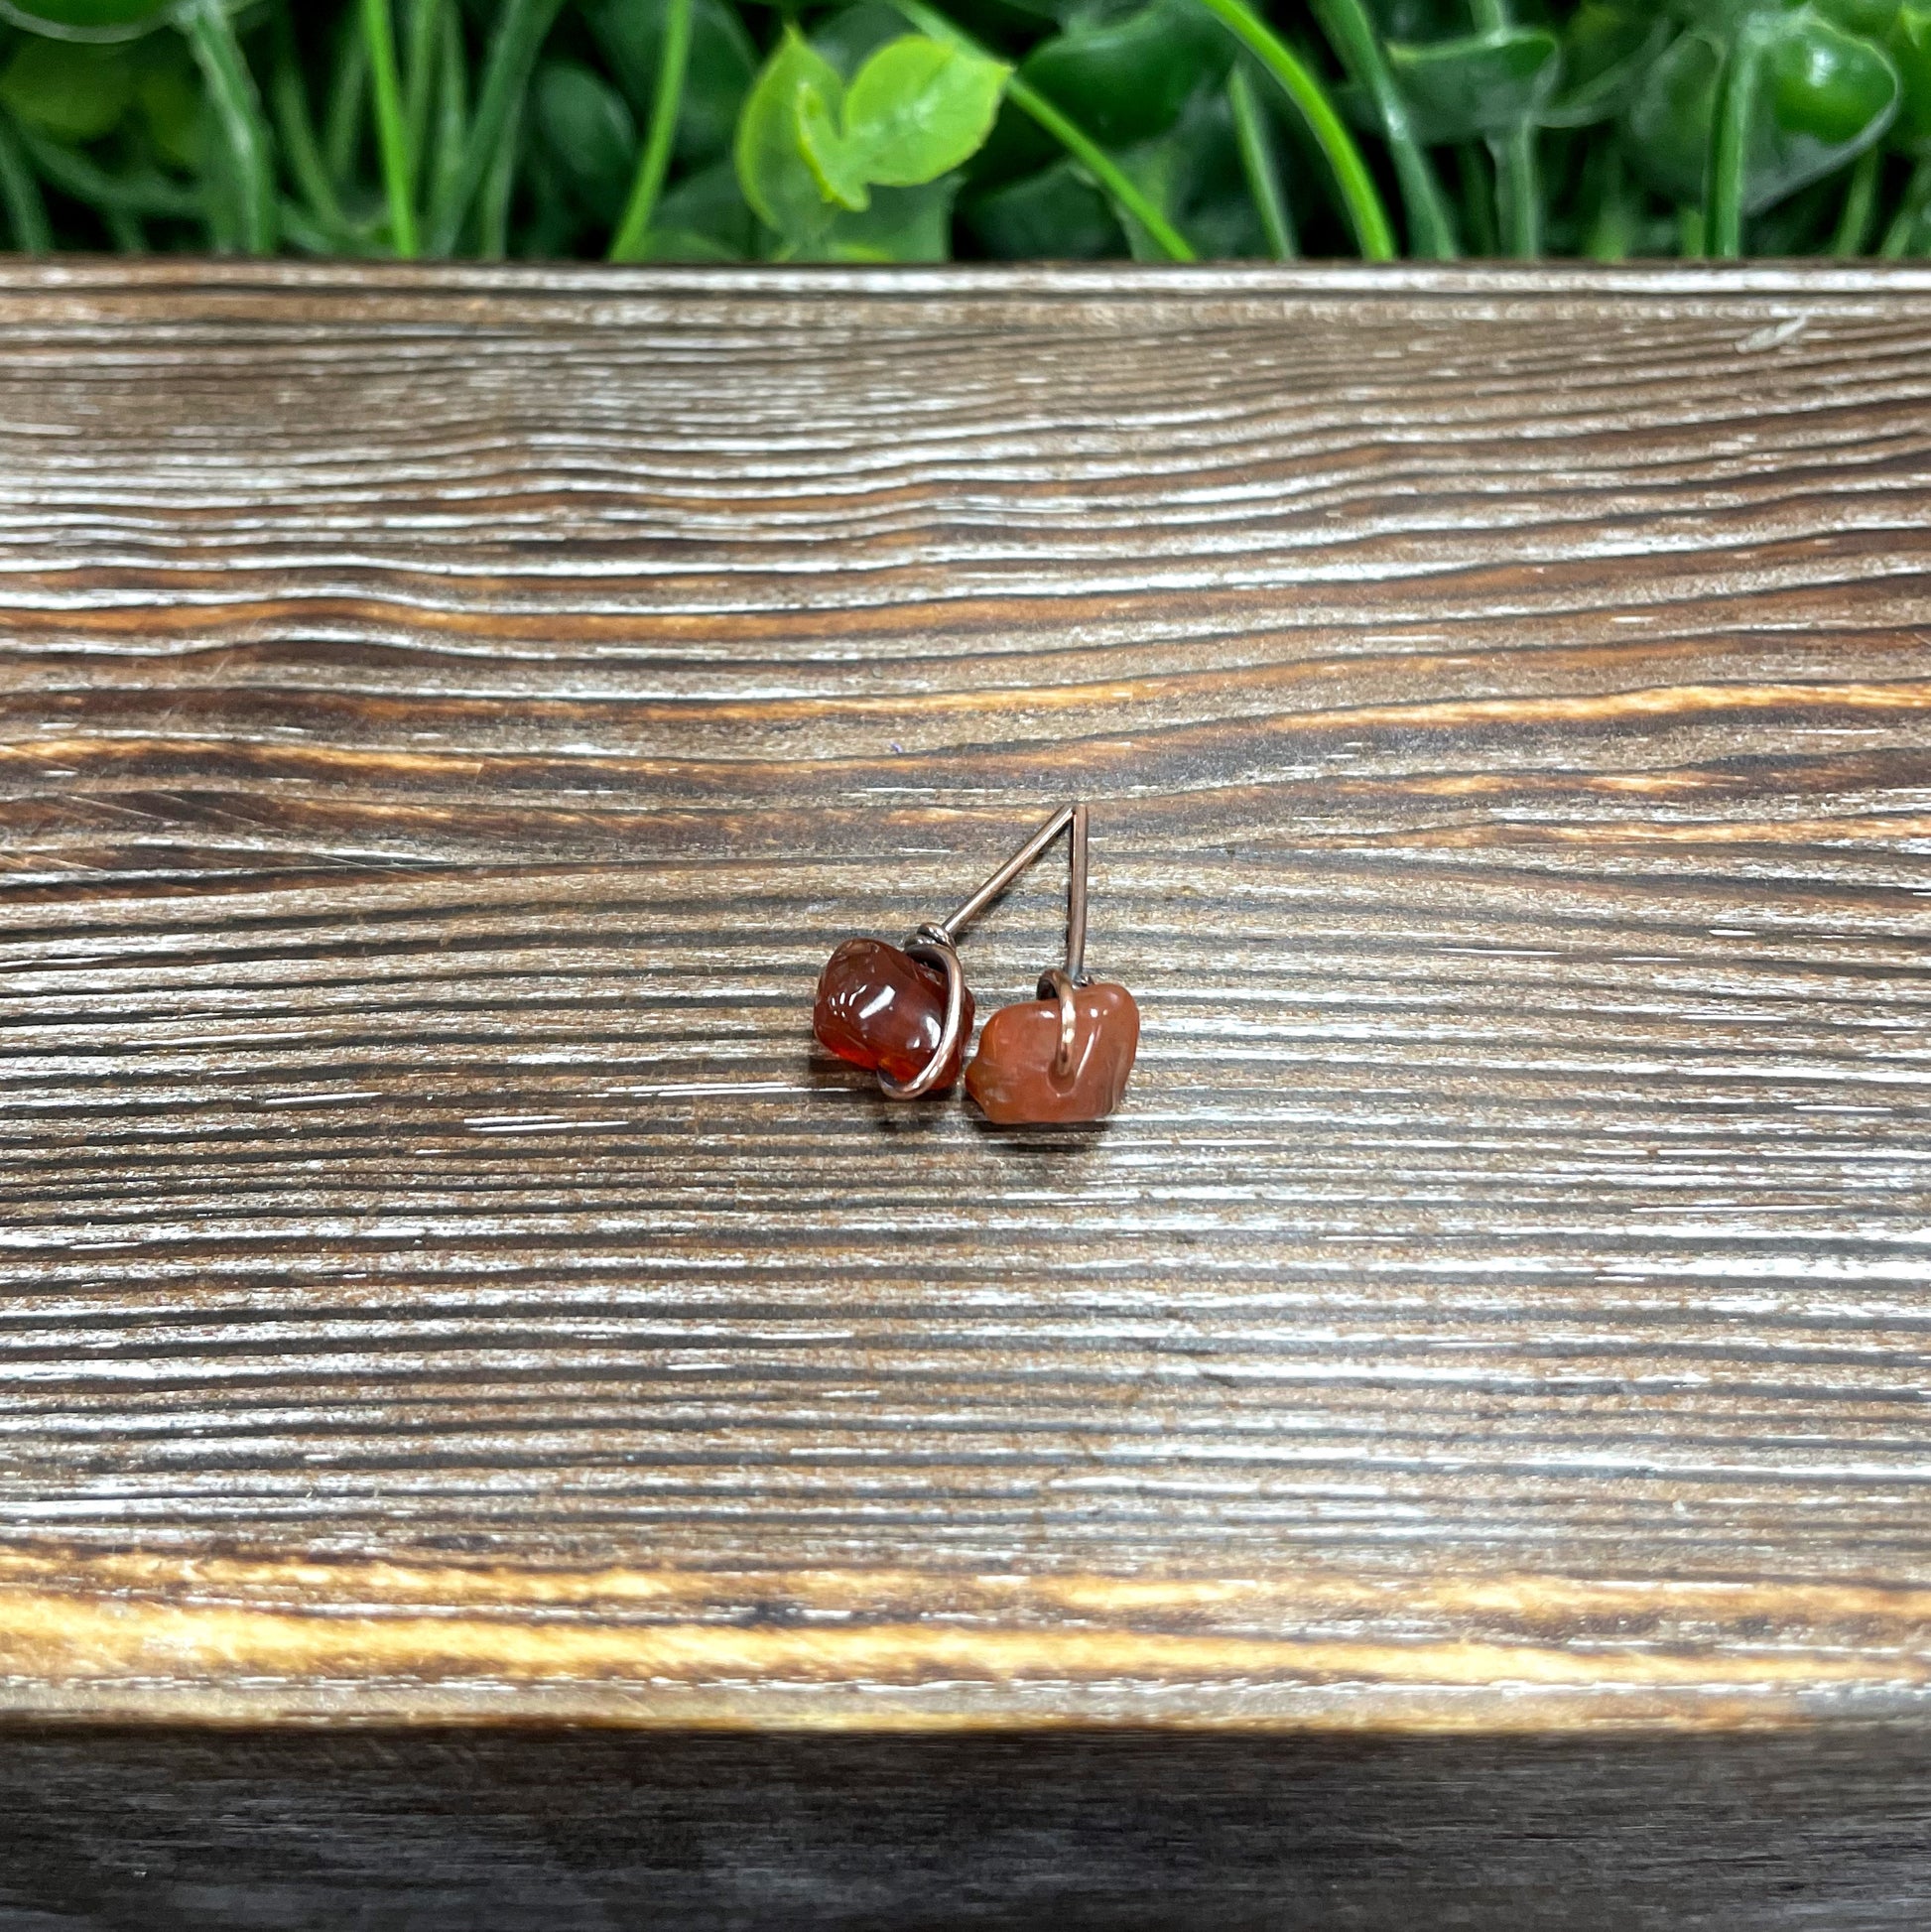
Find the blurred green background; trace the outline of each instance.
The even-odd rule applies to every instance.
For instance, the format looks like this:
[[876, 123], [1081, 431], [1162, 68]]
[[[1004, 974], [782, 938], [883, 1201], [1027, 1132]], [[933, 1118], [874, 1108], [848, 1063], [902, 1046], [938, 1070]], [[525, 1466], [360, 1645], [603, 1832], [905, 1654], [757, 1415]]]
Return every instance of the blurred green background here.
[[1931, 251], [1931, 3], [1583, 0], [945, 0], [780, 8], [755, 0], [0, 0], [0, 200], [12, 249], [740, 261], [1288, 257], [1916, 255]]

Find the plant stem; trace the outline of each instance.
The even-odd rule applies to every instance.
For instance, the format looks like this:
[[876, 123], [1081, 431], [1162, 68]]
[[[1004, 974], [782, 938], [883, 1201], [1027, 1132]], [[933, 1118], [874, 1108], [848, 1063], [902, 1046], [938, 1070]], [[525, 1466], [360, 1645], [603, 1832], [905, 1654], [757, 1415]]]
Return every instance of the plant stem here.
[[1273, 256], [1277, 260], [1293, 260], [1298, 254], [1297, 241], [1281, 179], [1277, 156], [1246, 66], [1236, 62], [1228, 75], [1227, 92], [1240, 156], [1249, 191]]
[[256, 84], [223, 0], [183, 0], [176, 16], [203, 76], [228, 155], [237, 203], [237, 243], [243, 251], [257, 255], [273, 254], [278, 239], [278, 205], [272, 157], [273, 142]]
[[433, 96], [438, 77], [443, 19], [449, 0], [409, 0], [407, 54], [404, 63], [404, 118], [407, 131], [412, 196], [420, 193], [428, 150], [430, 117]]
[[[1181, 234], [1154, 200], [1086, 129], [1071, 121], [1043, 94], [1016, 74], [1004, 85], [1015, 107], [1034, 118], [1096, 181], [1122, 214], [1131, 214], [1169, 261], [1200, 261], [1190, 240]], [[903, 13], [906, 0], [894, 0]]]
[[1468, 231], [1469, 245], [1478, 257], [1492, 257], [1499, 252], [1499, 233], [1496, 220], [1494, 192], [1480, 142], [1470, 140], [1458, 144], [1456, 150], [1461, 201]]
[[1704, 208], [1685, 205], [1678, 208], [1678, 235], [1680, 256], [1685, 259], [1700, 259], [1706, 254], [1706, 217]]
[[350, 219], [341, 231], [332, 231], [323, 227], [307, 208], [285, 196], [281, 205], [281, 230], [291, 246], [313, 255], [366, 257], [379, 254], [388, 241], [386, 212], [361, 225]]
[[1633, 211], [1629, 201], [1621, 148], [1612, 144], [1600, 151], [1600, 182], [1595, 210], [1584, 244], [1584, 252], [1590, 259], [1611, 262], [1627, 259], [1633, 239]]
[[1541, 200], [1535, 127], [1527, 122], [1489, 142], [1496, 169], [1496, 193], [1501, 224], [1509, 255], [1519, 259], [1535, 259], [1541, 255]]
[[[1495, 168], [1497, 204], [1501, 234], [1506, 237], [1508, 254], [1520, 259], [1533, 259], [1541, 254], [1541, 195], [1535, 126], [1526, 118], [1515, 127], [1489, 138], [1488, 144]], [[1474, 0], [1473, 13], [1478, 28], [1490, 33], [1504, 33], [1512, 23], [1507, 0]]]
[[207, 247], [216, 255], [233, 255], [241, 250], [237, 197], [231, 165], [222, 151], [210, 157], [203, 175], [203, 218], [207, 232]]
[[52, 252], [53, 236], [44, 197], [10, 119], [0, 111], [0, 198], [5, 204], [15, 246], [23, 254], [42, 255]]
[[1717, 259], [1738, 259], [1741, 253], [1743, 208], [1753, 98], [1762, 43], [1753, 16], [1742, 21], [1720, 68], [1705, 182], [1707, 220], [1706, 249]]
[[492, 163], [478, 202], [478, 257], [483, 260], [500, 261], [507, 257], [509, 224], [521, 139], [524, 105], [519, 99]]
[[411, 183], [412, 167], [408, 129], [405, 121], [390, 0], [361, 0], [361, 31], [367, 47], [379, 148], [394, 250], [398, 256], [410, 260], [420, 254], [420, 240]]
[[1902, 259], [1911, 245], [1919, 219], [1931, 198], [1931, 159], [1923, 159], [1915, 164], [1899, 206], [1885, 233], [1880, 250], [1884, 259]]
[[[1160, 249], [1173, 261], [1190, 262], [1199, 259], [1191, 246], [1164, 213], [1114, 160], [1060, 109], [1015, 73], [1006, 80], [1007, 98], [1067, 149], [1114, 203], [1117, 210], [1139, 222]], [[891, 5], [915, 27], [933, 39], [990, 59], [976, 41], [920, 0], [891, 0]]]
[[102, 219], [117, 252], [124, 254], [141, 254], [147, 251], [147, 239], [139, 217], [120, 207], [108, 206], [101, 210]]
[[206, 194], [182, 186], [151, 170], [124, 176], [111, 174], [76, 150], [28, 129], [18, 129], [18, 136], [40, 177], [57, 190], [101, 211], [113, 206], [132, 215], [196, 220], [207, 216]]
[[491, 170], [513, 155], [520, 131], [521, 107], [536, 59], [564, 0], [506, 0], [489, 52], [477, 107], [460, 160], [433, 211], [428, 228], [431, 254], [446, 257], [455, 246], [472, 203]]
[[465, 143], [468, 111], [466, 52], [460, 15], [454, 8], [444, 7], [440, 14], [439, 79], [437, 109], [437, 131], [432, 168], [426, 190], [427, 199], [433, 206], [451, 187]]
[[1854, 167], [1832, 245], [1832, 254], [1840, 258], [1855, 258], [1867, 252], [1873, 219], [1882, 159], [1881, 147], [1874, 145], [1861, 155]]
[[345, 24], [341, 37], [324, 117], [322, 140], [323, 157], [333, 182], [345, 185], [352, 179], [361, 138], [362, 113], [368, 78], [368, 50], [359, 28]]
[[315, 256], [368, 256], [378, 254], [386, 237], [386, 216], [378, 217], [361, 228], [351, 221], [341, 232], [329, 230], [314, 219], [309, 210], [285, 198], [281, 212], [283, 234], [293, 247]]
[[1358, 248], [1366, 260], [1394, 260], [1397, 251], [1388, 217], [1365, 160], [1318, 78], [1292, 50], [1240, 0], [1200, 0], [1260, 61], [1294, 105], [1331, 169]]
[[334, 239], [314, 217], [310, 210], [292, 202], [285, 202], [282, 211], [282, 227], [284, 236], [289, 245], [312, 255], [326, 256], [339, 252]]
[[[1348, 67], [1373, 101], [1381, 119], [1408, 218], [1412, 252], [1423, 258], [1452, 259], [1459, 253], [1450, 212], [1433, 169], [1412, 130], [1404, 100], [1387, 65], [1375, 28], [1361, 0], [1313, 0], [1314, 9]], [[1231, 0], [1202, 0], [1217, 10]]]
[[652, 219], [668, 172], [683, 96], [692, 34], [693, 0], [669, 0], [650, 125], [631, 193], [608, 251], [611, 262], [635, 261], [645, 253]]
[[[1008, 80], [1007, 89], [1011, 101], [1064, 146], [1124, 214], [1136, 219], [1169, 260], [1188, 263], [1199, 259], [1195, 251], [1171, 220], [1116, 162], [1052, 102], [1015, 74]], [[894, 0], [903, 9], [906, 0]]]
[[275, 15], [275, 61], [269, 90], [282, 152], [316, 226], [340, 240], [346, 236], [347, 224], [341, 202], [317, 141], [288, 4], [283, 0]]

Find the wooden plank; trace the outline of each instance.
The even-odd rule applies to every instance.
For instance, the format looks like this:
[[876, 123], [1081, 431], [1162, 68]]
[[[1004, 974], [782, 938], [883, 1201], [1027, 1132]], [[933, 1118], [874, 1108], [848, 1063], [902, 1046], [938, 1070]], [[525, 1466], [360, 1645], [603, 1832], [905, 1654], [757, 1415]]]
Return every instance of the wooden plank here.
[[[81, 1718], [530, 1717], [741, 1725], [1749, 1726], [1920, 1711], [1927, 1679], [1926, 1206], [1931, 909], [1931, 276], [1887, 270], [615, 272], [70, 264], [0, 269], [0, 1706]], [[1146, 1044], [1122, 1116], [1071, 1139], [985, 1131], [958, 1100], [897, 1112], [810, 1050], [810, 988], [834, 942], [942, 911], [1044, 807], [1077, 789], [1095, 801], [1094, 964], [1141, 995]], [[1055, 947], [1052, 884], [1039, 878], [967, 948], [982, 1003], [1020, 996]]]
[[1563, 1927], [1565, 1932], [1918, 1932], [1931, 1880], [1923, 1821], [1931, 1787], [1925, 1735], [1913, 1729], [1759, 1738], [1622, 1737], [1574, 1739], [979, 1734], [944, 1739], [406, 1730], [152, 1732], [65, 1728], [8, 1738], [0, 1761], [9, 1842], [0, 1868], [0, 1932], [140, 1925], [316, 1932], [364, 1923], [427, 1932], [598, 1932], [643, 1923], [660, 1932], [778, 1926], [877, 1932], [1057, 1925], [1102, 1932], [1278, 1932], [1278, 1928]]

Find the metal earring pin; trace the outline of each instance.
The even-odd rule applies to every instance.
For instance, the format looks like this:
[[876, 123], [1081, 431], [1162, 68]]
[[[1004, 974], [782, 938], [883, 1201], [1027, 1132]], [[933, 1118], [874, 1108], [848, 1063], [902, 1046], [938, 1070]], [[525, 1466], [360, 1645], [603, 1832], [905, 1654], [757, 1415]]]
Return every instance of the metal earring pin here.
[[1085, 1124], [1104, 1118], [1119, 1105], [1136, 1057], [1139, 1032], [1138, 1007], [1124, 985], [1090, 979], [1085, 968], [1089, 906], [1089, 814], [1083, 803], [1063, 815], [1070, 832], [1066, 963], [1040, 975], [1037, 1000], [1004, 1007], [987, 1021], [966, 1079], [967, 1094], [991, 1122], [1002, 1125]]
[[947, 1089], [957, 1081], [974, 1018], [974, 1003], [958, 958], [957, 945], [966, 928], [1027, 869], [1073, 820], [1077, 808], [1068, 807], [1053, 815], [957, 909], [943, 920], [921, 924], [901, 948], [874, 938], [850, 938], [834, 951], [819, 979], [813, 1026], [819, 1041], [837, 1056], [874, 1073], [881, 1091], [890, 1098], [909, 1101]]

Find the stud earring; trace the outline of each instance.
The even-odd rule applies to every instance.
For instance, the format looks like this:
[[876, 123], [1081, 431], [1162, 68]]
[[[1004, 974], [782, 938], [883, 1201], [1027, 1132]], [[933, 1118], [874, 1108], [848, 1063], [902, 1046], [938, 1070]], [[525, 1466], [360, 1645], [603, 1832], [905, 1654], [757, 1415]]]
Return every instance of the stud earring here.
[[958, 959], [957, 944], [966, 926], [1031, 865], [1071, 820], [1070, 807], [1047, 822], [947, 919], [922, 924], [902, 948], [874, 938], [849, 938], [833, 951], [818, 983], [813, 1025], [817, 1038], [832, 1053], [874, 1074], [882, 1092], [891, 1099], [910, 1100], [943, 1091], [957, 1082], [974, 1017], [974, 1003]]
[[1088, 807], [1079, 803], [1049, 822], [1048, 838], [1064, 826], [1070, 829], [1066, 965], [1041, 975], [1037, 1000], [1003, 1007], [986, 1022], [976, 1054], [965, 1075], [967, 1094], [992, 1123], [1002, 1125], [1076, 1124], [1101, 1120], [1119, 1105], [1136, 1057], [1139, 1029], [1138, 1007], [1123, 984], [1090, 980], [1085, 971], [1088, 913]]

